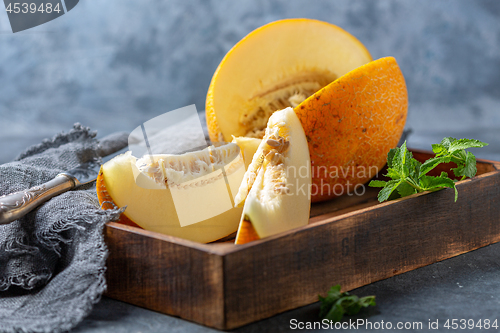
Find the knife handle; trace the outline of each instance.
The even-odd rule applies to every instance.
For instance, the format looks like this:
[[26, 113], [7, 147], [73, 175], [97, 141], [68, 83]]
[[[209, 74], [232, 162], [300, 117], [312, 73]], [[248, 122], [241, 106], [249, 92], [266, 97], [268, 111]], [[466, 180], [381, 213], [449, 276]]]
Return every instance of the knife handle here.
[[0, 225], [9, 223], [20, 218], [28, 213], [38, 206], [55, 196], [75, 187], [75, 180], [70, 176], [63, 174], [59, 174], [53, 179], [41, 185], [33, 187], [29, 189], [6, 195], [0, 197]]

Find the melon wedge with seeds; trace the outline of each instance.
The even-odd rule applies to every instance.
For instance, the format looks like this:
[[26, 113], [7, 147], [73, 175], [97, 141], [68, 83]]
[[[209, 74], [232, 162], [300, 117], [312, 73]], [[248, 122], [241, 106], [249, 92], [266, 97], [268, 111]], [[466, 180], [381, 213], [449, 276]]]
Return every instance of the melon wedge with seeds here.
[[306, 225], [309, 219], [311, 201], [310, 194], [311, 178], [309, 152], [306, 138], [301, 124], [292, 108], [287, 108], [274, 113], [269, 119], [264, 136], [247, 170], [235, 200], [236, 205], [243, 205], [243, 212], [235, 243], [243, 244], [251, 240], [266, 237]]
[[130, 225], [137, 225], [145, 229], [198, 242], [207, 243], [223, 238], [235, 232], [238, 227], [242, 211], [242, 207], [234, 207], [234, 198], [245, 172], [244, 163], [237, 145], [232, 143], [216, 147], [212, 147], [196, 152], [192, 152], [181, 155], [152, 155], [138, 159], [129, 152], [116, 157], [103, 165], [97, 181], [97, 195], [104, 209], [114, 205], [126, 208], [119, 221]]

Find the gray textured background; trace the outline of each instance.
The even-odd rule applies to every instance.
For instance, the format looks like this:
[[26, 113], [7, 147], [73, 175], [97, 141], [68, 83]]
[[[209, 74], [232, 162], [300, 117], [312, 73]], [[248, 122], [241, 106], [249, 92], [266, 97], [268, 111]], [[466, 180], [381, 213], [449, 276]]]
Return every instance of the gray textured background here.
[[[496, 140], [495, 133], [500, 124], [500, 4], [497, 0], [481, 1], [437, 0], [415, 1], [342, 0], [330, 1], [233, 1], [181, 0], [177, 1], [127, 0], [83, 0], [71, 12], [53, 21], [27, 31], [14, 34], [10, 31], [5, 11], [0, 11], [0, 163], [10, 160], [24, 147], [64, 129], [69, 130], [75, 121], [99, 130], [101, 136], [119, 130], [131, 130], [142, 122], [165, 112], [194, 103], [199, 110], [203, 110], [206, 93], [212, 75], [223, 56], [235, 43], [255, 28], [274, 20], [293, 17], [308, 17], [327, 21], [343, 27], [365, 44], [375, 59], [389, 55], [396, 56], [407, 81], [410, 104], [407, 126], [414, 129], [408, 143], [414, 147], [428, 147], [429, 143], [440, 140], [444, 135], [474, 136], [485, 141]], [[498, 157], [500, 146], [492, 146], [477, 154], [486, 157]]]
[[[277, 19], [296, 17], [316, 18], [339, 25], [357, 37], [368, 48], [374, 59], [390, 55], [396, 57], [406, 78], [410, 102], [407, 126], [413, 129], [408, 146], [424, 148], [446, 136], [477, 138], [490, 143], [489, 147], [475, 151], [476, 156], [500, 160], [500, 140], [497, 134], [500, 124], [500, 1], [443, 0], [399, 1], [392, 0], [278, 1], [180, 0], [176, 1], [128, 0], [82, 0], [71, 12], [47, 24], [16, 34], [11, 32], [5, 11], [0, 9], [0, 163], [11, 160], [25, 147], [62, 130], [69, 130], [76, 121], [97, 130], [100, 137], [119, 130], [130, 130], [161, 113], [195, 103], [199, 111], [203, 110], [205, 97], [212, 74], [225, 53], [239, 40], [255, 28]], [[360, 294], [375, 293], [381, 302], [370, 314], [372, 320], [412, 318], [423, 320], [461, 315], [477, 318], [496, 315], [500, 307], [500, 261], [496, 255], [500, 247], [494, 246], [362, 288]], [[157, 332], [161, 330], [178, 332], [191, 331], [204, 332], [208, 329], [173, 318], [105, 299], [81, 327], [79, 331], [128, 331]], [[317, 304], [243, 328], [242, 332], [285, 331], [290, 316], [304, 320], [316, 318]], [[454, 303], [470, 305], [468, 312]]]

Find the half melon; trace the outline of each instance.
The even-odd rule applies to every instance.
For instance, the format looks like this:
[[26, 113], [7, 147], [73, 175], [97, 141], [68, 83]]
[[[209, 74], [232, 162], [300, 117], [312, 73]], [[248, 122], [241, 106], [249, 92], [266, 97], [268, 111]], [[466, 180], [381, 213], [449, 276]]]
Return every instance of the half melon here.
[[341, 28], [325, 22], [309, 19], [287, 19], [270, 23], [255, 30], [240, 41], [228, 52], [218, 67], [211, 81], [206, 100], [206, 110], [208, 130], [212, 142], [230, 141], [232, 136], [262, 137], [269, 117], [275, 111], [289, 106], [295, 107], [308, 97], [341, 76], [358, 67], [371, 61], [371, 56], [365, 47], [353, 36]]
[[271, 23], [255, 30], [235, 45], [224, 57], [213, 77], [207, 94], [206, 115], [210, 138], [214, 141], [228, 140], [232, 135], [237, 136], [262, 138], [267, 121], [272, 113], [287, 106], [293, 107], [301, 122], [309, 145], [313, 181], [311, 193], [313, 203], [346, 194], [364, 194], [364, 184], [379, 172], [385, 164], [387, 153], [396, 146], [403, 132], [407, 116], [408, 98], [405, 81], [398, 64], [393, 57], [382, 58], [374, 61], [364, 46], [354, 37], [340, 28], [325, 22], [307, 19], [291, 19]]

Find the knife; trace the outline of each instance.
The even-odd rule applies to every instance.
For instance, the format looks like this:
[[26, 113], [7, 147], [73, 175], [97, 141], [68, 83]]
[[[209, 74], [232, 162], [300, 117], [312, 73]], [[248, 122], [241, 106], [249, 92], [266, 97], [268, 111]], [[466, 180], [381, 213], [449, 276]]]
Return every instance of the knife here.
[[101, 165], [116, 156], [128, 150], [128, 133], [121, 132], [112, 134], [100, 140], [98, 154], [102, 159], [81, 164], [74, 168], [59, 174], [53, 179], [43, 184], [25, 190], [2, 196], [0, 196], [0, 225], [9, 223], [20, 218], [51, 198], [67, 191], [95, 181], [98, 175]]

